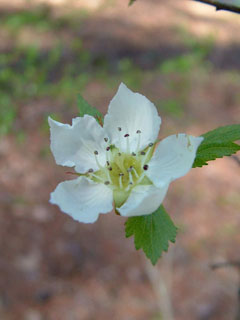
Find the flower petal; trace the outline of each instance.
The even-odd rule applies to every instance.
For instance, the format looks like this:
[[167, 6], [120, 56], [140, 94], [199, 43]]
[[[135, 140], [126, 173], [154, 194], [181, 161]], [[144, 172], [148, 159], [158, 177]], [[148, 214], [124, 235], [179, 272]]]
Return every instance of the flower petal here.
[[106, 161], [106, 143], [103, 138], [106, 137], [104, 129], [100, 126], [94, 118], [86, 114], [84, 117], [79, 117], [72, 120], [72, 125], [63, 124], [54, 120], [49, 117], [48, 121], [49, 121], [51, 136], [51, 150], [55, 158], [57, 164], [70, 167], [75, 166], [77, 172], [83, 173], [92, 168], [94, 171], [99, 169], [95, 159], [94, 150], [98, 151], [98, 160], [101, 165], [104, 165]]
[[[156, 108], [146, 97], [138, 93], [135, 93], [129, 90], [122, 82], [116, 94], [110, 103], [108, 111], [104, 119], [104, 126], [113, 144], [114, 144], [124, 152], [136, 152], [137, 146], [140, 151], [150, 143], [154, 143], [157, 138], [161, 123], [161, 119], [158, 115]], [[127, 139], [123, 136], [127, 134], [129, 135], [129, 151], [127, 145]], [[140, 129], [140, 142], [139, 139], [139, 133], [135, 133]], [[121, 131], [117, 130], [121, 127]]]
[[195, 137], [190, 135], [182, 134], [178, 134], [176, 135], [172, 135], [168, 137], [161, 141], [156, 150], [152, 158], [148, 164], [148, 169], [146, 173], [149, 179], [153, 182], [155, 186], [159, 187], [174, 180], [183, 176], [191, 169], [195, 158], [197, 149], [203, 140], [203, 137]]
[[158, 188], [152, 185], [141, 185], [134, 187], [129, 197], [125, 203], [121, 207], [117, 209], [122, 216], [130, 217], [131, 216], [138, 216], [150, 214], [157, 210], [164, 198], [168, 189], [168, 183], [164, 187]]
[[88, 223], [92, 223], [96, 221], [100, 213], [106, 213], [110, 212], [113, 208], [112, 204], [113, 198], [112, 190], [103, 184], [99, 184], [94, 182], [90, 180], [85, 177], [78, 177], [80, 178], [59, 183], [54, 192], [51, 193], [50, 202], [59, 206], [62, 211], [70, 215], [74, 219], [80, 222]]

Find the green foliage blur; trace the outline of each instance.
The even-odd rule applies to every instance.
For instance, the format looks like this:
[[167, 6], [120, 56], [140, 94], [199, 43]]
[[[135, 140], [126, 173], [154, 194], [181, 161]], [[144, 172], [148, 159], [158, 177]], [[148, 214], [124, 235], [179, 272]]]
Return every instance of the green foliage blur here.
[[120, 82], [125, 82], [132, 90], [141, 91], [142, 82], [155, 76], [161, 74], [165, 79], [166, 86], [169, 92], [169, 98], [157, 101], [157, 106], [160, 111], [176, 117], [184, 116], [184, 106], [191, 84], [191, 78], [194, 72], [208, 72], [211, 67], [206, 58], [212, 47], [213, 39], [197, 40], [184, 30], [177, 31], [186, 48], [186, 52], [171, 59], [157, 62], [156, 68], [145, 70], [131, 57], [124, 57], [112, 62], [110, 58], [100, 54], [92, 53], [84, 47], [83, 42], [79, 35], [79, 29], [88, 17], [88, 13], [81, 11], [59, 17], [55, 17], [48, 6], [40, 6], [31, 9], [2, 14], [0, 26], [10, 40], [8, 44], [0, 50], [0, 135], [5, 135], [9, 133], [17, 133], [25, 128], [16, 127], [16, 120], [19, 115], [19, 111], [22, 106], [31, 104], [33, 109], [36, 101], [50, 101], [53, 105], [57, 102], [69, 108], [75, 108], [77, 114], [76, 103], [78, 93], [83, 93], [87, 85], [92, 81], [100, 81], [110, 88], [115, 89]]

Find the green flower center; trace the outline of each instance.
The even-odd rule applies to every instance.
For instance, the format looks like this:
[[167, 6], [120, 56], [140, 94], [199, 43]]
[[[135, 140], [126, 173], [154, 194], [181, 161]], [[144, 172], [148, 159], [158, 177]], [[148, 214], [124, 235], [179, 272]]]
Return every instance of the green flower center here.
[[152, 184], [152, 183], [145, 174], [148, 169], [148, 163], [151, 158], [153, 154], [154, 148], [154, 144], [150, 143], [149, 146], [142, 151], [135, 153], [125, 153], [120, 151], [119, 149], [112, 145], [106, 148], [107, 156], [107, 160], [105, 166], [101, 166], [98, 162], [97, 156], [98, 154], [96, 150], [95, 154], [96, 160], [99, 166], [99, 170], [94, 172], [90, 169], [87, 175], [89, 178], [98, 183], [103, 183], [107, 186], [113, 190], [113, 195], [116, 208], [120, 206], [125, 202], [128, 197], [130, 193], [132, 188], [140, 184]]

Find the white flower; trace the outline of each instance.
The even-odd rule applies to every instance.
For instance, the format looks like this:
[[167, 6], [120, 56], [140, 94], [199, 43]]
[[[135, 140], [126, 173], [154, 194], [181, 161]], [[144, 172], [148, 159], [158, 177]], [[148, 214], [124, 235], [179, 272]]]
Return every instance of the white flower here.
[[88, 115], [73, 119], [72, 125], [60, 123], [49, 118], [49, 123], [51, 131], [51, 149], [57, 164], [70, 167], [75, 167], [75, 171], [79, 174], [78, 178], [60, 183], [51, 195], [50, 202], [59, 206], [61, 210], [80, 222], [91, 223], [96, 221], [100, 213], [110, 212], [113, 208], [113, 202], [116, 211], [121, 215], [126, 217], [150, 214], [158, 208], [164, 199], [170, 182], [185, 175], [191, 168], [195, 158], [197, 149], [204, 138], [183, 134], [171, 135], [163, 140], [156, 146], [161, 120], [154, 105], [143, 95], [131, 91], [122, 83], [117, 93], [110, 103], [108, 111], [104, 119], [104, 124], [102, 128], [95, 119]]

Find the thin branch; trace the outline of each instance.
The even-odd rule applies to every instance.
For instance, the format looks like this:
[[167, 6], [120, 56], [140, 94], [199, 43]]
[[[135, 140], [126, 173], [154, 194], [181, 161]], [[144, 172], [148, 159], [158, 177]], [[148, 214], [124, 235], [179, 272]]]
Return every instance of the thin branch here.
[[222, 1], [216, 0], [193, 0], [195, 1], [210, 5], [215, 7], [217, 11], [222, 10], [238, 13], [240, 14], [240, 6], [235, 5], [231, 2], [227, 3], [227, 0], [224, 4]]
[[[233, 2], [233, 0], [225, 0], [225, 2], [224, 2], [220, 0], [193, 0], [195, 1], [203, 3], [209, 5], [214, 6], [216, 9], [216, 11], [225, 10], [223, 11], [228, 11], [240, 14], [240, 5], [235, 5]], [[129, 0], [129, 6], [130, 6], [137, 0]]]

